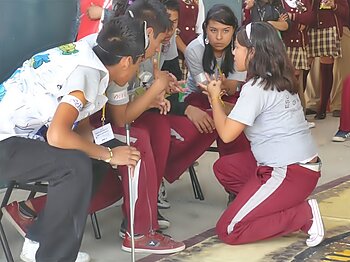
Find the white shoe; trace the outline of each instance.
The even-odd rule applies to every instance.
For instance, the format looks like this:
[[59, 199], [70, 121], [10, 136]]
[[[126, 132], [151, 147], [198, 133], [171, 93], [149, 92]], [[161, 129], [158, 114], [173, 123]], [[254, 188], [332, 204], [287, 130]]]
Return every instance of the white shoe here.
[[[35, 241], [33, 241], [27, 238], [26, 237], [23, 245], [22, 250], [22, 251], [20, 255], [21, 260], [25, 262], [34, 262], [36, 261], [35, 258], [36, 253], [39, 247], [39, 243]], [[76, 262], [88, 262], [90, 261], [90, 257], [87, 253], [81, 252], [79, 252], [75, 261]]]
[[313, 122], [311, 122], [307, 121], [308, 127], [310, 129], [315, 127], [317, 125]]
[[167, 192], [165, 186], [164, 179], [163, 179], [160, 186], [158, 195], [158, 199], [157, 204], [159, 209], [166, 209], [170, 208], [170, 204], [167, 199]]
[[323, 240], [325, 235], [323, 222], [322, 219], [320, 211], [316, 199], [311, 199], [307, 201], [311, 208], [313, 217], [313, 222], [308, 232], [309, 236], [309, 237], [306, 241], [307, 246], [312, 247], [314, 247], [320, 244]]

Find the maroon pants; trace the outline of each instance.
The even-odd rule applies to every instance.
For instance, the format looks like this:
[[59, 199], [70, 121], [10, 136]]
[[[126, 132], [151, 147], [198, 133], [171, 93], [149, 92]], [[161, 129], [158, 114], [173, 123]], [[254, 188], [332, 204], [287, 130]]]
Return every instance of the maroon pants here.
[[[157, 212], [157, 198], [158, 194], [157, 175], [152, 148], [150, 142], [149, 133], [145, 130], [135, 127], [131, 127], [130, 134], [131, 137], [136, 139], [135, 143], [131, 141], [131, 145], [137, 148], [141, 154], [141, 165], [139, 177], [138, 196], [135, 207], [134, 230], [135, 234], [145, 234], [152, 230], [158, 229]], [[124, 196], [124, 200], [122, 208], [125, 218], [130, 221], [129, 185], [128, 172], [128, 168], [125, 166], [119, 166], [118, 168], [122, 181]], [[125, 128], [112, 128], [115, 134], [125, 135]], [[127, 230], [131, 230], [129, 226]]]
[[341, 113], [340, 120], [340, 124], [339, 128], [340, 130], [349, 132], [350, 130], [350, 75], [344, 80], [343, 84], [342, 95]]
[[256, 162], [250, 151], [245, 151], [238, 153], [221, 157], [214, 165], [214, 172], [217, 178], [227, 191], [233, 192], [237, 193], [237, 197], [228, 207], [217, 222], [216, 229], [219, 238], [226, 243], [231, 244], [242, 244], [284, 235], [302, 229], [306, 234], [311, 226], [312, 213], [306, 199], [311, 194], [315, 187], [320, 176], [320, 172], [313, 171], [297, 164], [276, 168], [265, 166], [257, 166]]

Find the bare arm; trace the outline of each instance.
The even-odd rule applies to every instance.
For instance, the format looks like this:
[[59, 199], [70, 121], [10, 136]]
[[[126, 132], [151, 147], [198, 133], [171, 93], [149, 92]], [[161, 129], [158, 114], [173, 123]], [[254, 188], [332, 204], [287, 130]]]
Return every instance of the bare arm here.
[[[76, 149], [85, 152], [90, 157], [95, 159], [104, 160], [109, 159], [111, 155], [107, 147], [97, 145], [87, 139], [71, 129], [78, 116], [78, 111], [71, 105], [67, 103], [60, 103], [55, 113], [51, 124], [48, 130], [47, 135], [48, 143], [53, 146], [65, 149]], [[128, 165], [135, 166], [141, 154], [134, 148], [126, 146], [122, 147], [117, 147], [112, 149], [113, 156], [110, 162], [111, 166], [120, 165]], [[80, 91], [75, 91], [69, 94], [78, 98], [85, 105], [87, 102], [82, 92]]]

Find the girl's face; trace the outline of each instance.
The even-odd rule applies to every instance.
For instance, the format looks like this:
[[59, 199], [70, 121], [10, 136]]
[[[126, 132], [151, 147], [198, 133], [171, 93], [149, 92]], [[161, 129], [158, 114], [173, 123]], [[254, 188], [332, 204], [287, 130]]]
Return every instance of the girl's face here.
[[[248, 59], [247, 61], [248, 49], [248, 48], [243, 46], [239, 44], [237, 40], [235, 40], [235, 45], [233, 51], [235, 67], [236, 70], [241, 72], [247, 70], [247, 66], [249, 61]], [[249, 56], [248, 58], [249, 59]]]
[[234, 32], [234, 30], [233, 26], [223, 24], [214, 20], [209, 20], [208, 24], [206, 28], [206, 32], [210, 45], [213, 47], [214, 51], [222, 51], [231, 43]]

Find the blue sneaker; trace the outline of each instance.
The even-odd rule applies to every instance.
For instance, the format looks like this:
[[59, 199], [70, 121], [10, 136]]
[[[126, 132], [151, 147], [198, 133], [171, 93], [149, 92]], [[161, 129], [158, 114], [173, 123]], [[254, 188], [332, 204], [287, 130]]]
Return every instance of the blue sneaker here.
[[339, 130], [338, 130], [334, 137], [333, 136], [332, 141], [337, 142], [343, 142], [347, 140], [349, 137], [350, 139], [350, 132]]

